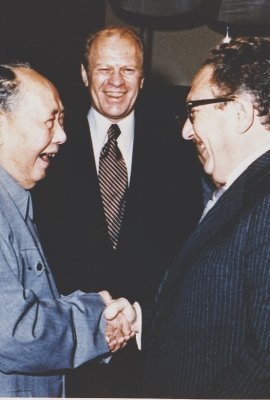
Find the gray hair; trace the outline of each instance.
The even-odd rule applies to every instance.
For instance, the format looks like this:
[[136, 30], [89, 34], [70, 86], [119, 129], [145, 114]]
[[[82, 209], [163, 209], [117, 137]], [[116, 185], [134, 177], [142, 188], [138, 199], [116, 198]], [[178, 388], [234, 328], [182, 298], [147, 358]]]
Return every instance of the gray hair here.
[[16, 76], [15, 72], [16, 68], [23, 68], [32, 69], [28, 63], [17, 62], [13, 62], [6, 64], [0, 64], [0, 110], [7, 112], [11, 111], [13, 105], [17, 102], [20, 91], [20, 82]]

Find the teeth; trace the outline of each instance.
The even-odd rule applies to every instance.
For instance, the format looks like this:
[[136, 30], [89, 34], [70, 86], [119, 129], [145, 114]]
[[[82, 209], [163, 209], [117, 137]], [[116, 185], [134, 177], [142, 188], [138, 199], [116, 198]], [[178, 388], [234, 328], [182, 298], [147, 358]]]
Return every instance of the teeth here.
[[106, 92], [107, 96], [111, 97], [118, 98], [123, 96], [123, 93], [108, 92], [107, 93]]
[[57, 153], [42, 153], [38, 156], [43, 160], [46, 161], [50, 161], [49, 160], [54, 158], [56, 154]]

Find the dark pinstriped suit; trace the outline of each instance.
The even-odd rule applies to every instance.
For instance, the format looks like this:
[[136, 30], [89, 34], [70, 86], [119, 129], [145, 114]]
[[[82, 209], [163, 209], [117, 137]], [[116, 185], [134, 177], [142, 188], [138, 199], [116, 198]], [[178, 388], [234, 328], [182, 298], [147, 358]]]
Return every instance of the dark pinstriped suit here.
[[202, 398], [270, 398], [270, 152], [267, 152], [253, 163], [232, 185], [209, 212], [196, 229], [172, 264], [159, 294], [156, 309], [147, 343], [148, 349], [145, 376], [145, 395], [155, 397]]

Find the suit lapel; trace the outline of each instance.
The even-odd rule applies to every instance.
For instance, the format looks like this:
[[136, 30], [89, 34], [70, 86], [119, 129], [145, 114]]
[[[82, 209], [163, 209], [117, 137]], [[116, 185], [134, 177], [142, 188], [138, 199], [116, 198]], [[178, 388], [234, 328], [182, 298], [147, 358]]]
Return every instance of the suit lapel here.
[[[186, 268], [205, 246], [208, 246], [211, 241], [220, 230], [235, 216], [241, 207], [242, 201], [243, 186], [235, 190], [231, 190], [225, 193], [199, 224], [191, 236], [184, 245], [180, 253], [175, 258], [167, 273], [165, 280], [164, 280], [160, 289], [159, 301], [163, 300], [183, 274]], [[237, 197], [235, 195], [237, 190]]]
[[269, 191], [270, 168], [270, 152], [267, 152], [253, 163], [233, 184], [222, 196], [197, 227], [191, 236], [184, 245], [180, 252], [175, 258], [167, 272], [159, 290], [158, 297], [159, 302], [163, 301], [179, 279], [182, 277], [186, 269], [198, 255], [206, 246], [211, 246], [211, 241], [216, 236], [218, 232], [226, 226], [231, 224], [233, 220], [243, 206], [249, 202], [253, 203], [255, 199], [263, 196], [266, 190]]
[[83, 130], [84, 134], [82, 136], [82, 142], [80, 143], [80, 147], [83, 152], [84, 152], [84, 156], [80, 157], [82, 158], [80, 159], [86, 163], [84, 167], [88, 168], [87, 169], [87, 173], [86, 176], [90, 177], [89, 176], [89, 170], [93, 175], [91, 176], [91, 180], [94, 176], [96, 181], [98, 184], [97, 176], [97, 172], [94, 155], [93, 147], [90, 130], [87, 118], [83, 119], [84, 123]]
[[[144, 141], [143, 129], [139, 118], [136, 113], [135, 123], [134, 138], [132, 157], [132, 161], [130, 181], [128, 190], [127, 201], [126, 207], [121, 229], [119, 238], [118, 251], [121, 251], [122, 245], [126, 247], [126, 240], [131, 237], [130, 226], [137, 225], [138, 223], [138, 215], [142, 215], [141, 214], [143, 207], [143, 196], [145, 193], [144, 186], [145, 164], [145, 155], [146, 147]], [[137, 218], [135, 222], [133, 222], [133, 218]], [[133, 237], [133, 241], [138, 240]]]
[[131, 192], [134, 188], [134, 184], [136, 186], [138, 182], [138, 177], [141, 178], [141, 168], [143, 168], [142, 163], [145, 159], [144, 154], [143, 154], [145, 150], [145, 146], [143, 142], [144, 137], [143, 132], [143, 128], [140, 122], [140, 118], [136, 112], [134, 134], [134, 139], [132, 157], [132, 162], [131, 175], [129, 188]]

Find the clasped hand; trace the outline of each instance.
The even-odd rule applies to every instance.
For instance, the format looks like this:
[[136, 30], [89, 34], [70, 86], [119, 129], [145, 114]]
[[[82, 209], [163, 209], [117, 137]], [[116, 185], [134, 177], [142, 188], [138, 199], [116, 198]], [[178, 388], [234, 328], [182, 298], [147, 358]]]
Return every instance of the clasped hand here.
[[115, 352], [118, 350], [123, 348], [131, 338], [135, 336], [136, 332], [138, 332], [137, 321], [137, 313], [135, 307], [129, 303], [129, 301], [124, 298], [112, 299], [110, 295], [107, 291], [98, 292], [102, 297], [106, 305], [104, 312], [104, 316], [107, 320], [106, 333], [106, 337], [110, 351]]

